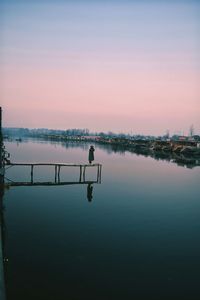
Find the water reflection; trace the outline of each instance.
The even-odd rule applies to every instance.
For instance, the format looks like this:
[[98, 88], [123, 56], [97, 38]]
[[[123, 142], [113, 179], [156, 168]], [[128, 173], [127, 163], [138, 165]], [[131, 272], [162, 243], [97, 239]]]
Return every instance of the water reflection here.
[[92, 183], [89, 183], [87, 187], [87, 196], [88, 202], [92, 202], [93, 196], [93, 188]]
[[[119, 145], [114, 144], [108, 145], [110, 144], [93, 143], [100, 149], [104, 150], [107, 154], [111, 155], [114, 153], [120, 154], [120, 155], [124, 156], [126, 152], [129, 152], [135, 154], [139, 156], [140, 155], [147, 157], [151, 157], [156, 160], [163, 160], [171, 163], [175, 163], [179, 166], [190, 168], [194, 168], [196, 166], [200, 166], [200, 158], [196, 158], [186, 156], [183, 154], [173, 153], [161, 151], [155, 151], [147, 149], [142, 149], [136, 148], [134, 149], [130, 147]], [[67, 149], [72, 149], [77, 148], [88, 151], [90, 143], [91, 142], [81, 142], [73, 141], [63, 142], [49, 141], [45, 141], [45, 143], [52, 144], [60, 144]]]
[[111, 155], [113, 152], [121, 155], [125, 155], [126, 152], [129, 152], [135, 154], [139, 156], [141, 155], [147, 157], [151, 157], [156, 160], [163, 160], [171, 163], [175, 163], [179, 166], [186, 167], [191, 169], [197, 166], [200, 166], [200, 159], [199, 157], [195, 158], [186, 156], [182, 154], [166, 152], [162, 151], [154, 151], [146, 149], [134, 149], [130, 147], [123, 146], [117, 145], [110, 145], [98, 144], [98, 148], [105, 150], [107, 154]]
[[[186, 281], [188, 289], [192, 290], [198, 286], [199, 276], [199, 254], [200, 250], [199, 231], [200, 226], [199, 215], [200, 208], [199, 195], [199, 179], [198, 168], [192, 171], [182, 168], [173, 168], [169, 165], [158, 163], [151, 159], [141, 159], [140, 155], [145, 156], [151, 155], [154, 159], [172, 162], [170, 157], [164, 153], [158, 153], [132, 152], [135, 155], [124, 155], [129, 149], [97, 144], [97, 158], [104, 166], [104, 183], [100, 185], [87, 181], [90, 177], [96, 181], [96, 172], [94, 168], [88, 170], [84, 181], [84, 169], [82, 169], [82, 183], [79, 182], [79, 169], [69, 169], [70, 174], [62, 170], [60, 181], [54, 182], [54, 168], [38, 167], [33, 175], [33, 183], [30, 179], [30, 166], [26, 169], [27, 173], [17, 167], [10, 170], [11, 179], [23, 180], [28, 178], [30, 186], [11, 188], [5, 195], [7, 235], [6, 244], [6, 253], [10, 259], [6, 272], [8, 299], [18, 299], [23, 300], [38, 299], [49, 300], [60, 299], [110, 299], [115, 300], [128, 299], [147, 299], [153, 297], [156, 290], [160, 293], [156, 299], [163, 299], [163, 290], [169, 291], [170, 295], [182, 292]], [[30, 162], [34, 160], [46, 162], [81, 161], [87, 161], [87, 151], [90, 144], [85, 144], [86, 150], [80, 149], [81, 143], [68, 143], [66, 152], [65, 144], [55, 143], [51, 146], [45, 142], [38, 143], [34, 142], [29, 144], [21, 144], [17, 149], [9, 145], [14, 161], [26, 161]], [[45, 184], [42, 180], [49, 180], [54, 186], [38, 187], [34, 184]], [[183, 163], [178, 156], [173, 156], [177, 163]], [[75, 184], [65, 188], [62, 184]], [[65, 181], [74, 178], [74, 183]], [[72, 144], [73, 151], [69, 151]]]
[[[124, 145], [110, 144], [94, 143], [95, 147], [106, 152], [106, 154], [111, 155], [114, 153], [119, 154], [124, 157], [127, 152], [130, 153], [135, 154], [138, 156], [151, 157], [156, 160], [163, 160], [168, 162], [177, 164], [179, 166], [186, 167], [191, 169], [197, 166], [200, 166], [200, 158], [198, 157], [187, 156], [181, 153], [170, 152], [160, 151], [156, 151], [143, 148], [132, 148]], [[65, 141], [46, 140], [37, 138], [37, 139], [33, 138], [25, 139], [24, 138], [23, 143], [27, 143], [31, 141], [31, 143], [37, 144], [54, 145], [55, 147], [60, 146], [68, 150], [80, 149], [84, 151], [88, 151], [91, 142], [79, 141]]]
[[[6, 231], [5, 214], [5, 208], [3, 202], [4, 193], [5, 189], [9, 189], [11, 185], [3, 184], [1, 181], [0, 192], [0, 244], [0, 277], [1, 275], [0, 282], [0, 296], [1, 300], [6, 299], [6, 294], [10, 295], [11, 293], [12, 295], [12, 290], [10, 289], [11, 281], [12, 281], [9, 275], [13, 270], [14, 269], [13, 265], [8, 266], [9, 258], [8, 254], [6, 250], [8, 246], [7, 244], [6, 246], [6, 239], [8, 236], [9, 232]], [[87, 186], [87, 196], [88, 202], [91, 202], [93, 198], [93, 184], [96, 182], [89, 182]], [[24, 186], [23, 185], [23, 183], [16, 183], [12, 185]], [[57, 185], [71, 184], [73, 183], [57, 183]], [[37, 183], [29, 183], [29, 185], [33, 185], [31, 186], [37, 185]], [[13, 298], [9, 296], [8, 300], [9, 299]], [[44, 183], [40, 183], [41, 186]], [[78, 183], [76, 184], [80, 184], [82, 183]], [[26, 226], [26, 224], [23, 225]]]

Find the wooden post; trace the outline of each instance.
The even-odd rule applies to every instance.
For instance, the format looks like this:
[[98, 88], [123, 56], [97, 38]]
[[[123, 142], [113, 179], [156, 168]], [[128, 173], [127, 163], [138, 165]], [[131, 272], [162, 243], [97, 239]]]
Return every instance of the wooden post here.
[[82, 178], [82, 166], [80, 164], [80, 173], [79, 182], [81, 182]]
[[58, 177], [58, 182], [60, 182], [60, 166], [58, 166], [58, 173], [57, 171]]
[[99, 180], [99, 166], [98, 164], [97, 171], [97, 183]]
[[102, 169], [102, 165], [100, 165], [100, 172], [99, 183], [101, 183], [101, 177]]
[[85, 181], [85, 178], [86, 166], [84, 166], [83, 177], [83, 181]]
[[55, 165], [55, 184], [57, 181], [57, 165]]
[[33, 167], [35, 166], [31, 165], [31, 183], [33, 183]]

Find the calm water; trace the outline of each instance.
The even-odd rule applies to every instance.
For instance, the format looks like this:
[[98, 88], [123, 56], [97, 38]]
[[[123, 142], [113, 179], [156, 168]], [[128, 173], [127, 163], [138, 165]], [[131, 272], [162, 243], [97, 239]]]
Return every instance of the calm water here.
[[[103, 164], [101, 184], [93, 184], [93, 200], [88, 202], [86, 185], [11, 187], [5, 191], [4, 197], [6, 234], [5, 239], [5, 251], [8, 261], [6, 268], [7, 295], [9, 300], [58, 300], [68, 300], [159, 299], [200, 299], [200, 199], [199, 195], [200, 177], [200, 166], [190, 170], [165, 161], [157, 161], [149, 157], [138, 156], [129, 152], [115, 153], [107, 146], [95, 146], [96, 150], [95, 155], [96, 161]], [[26, 141], [21, 143], [11, 142], [5, 143], [7, 150], [11, 153], [12, 161], [19, 162], [87, 162], [89, 144], [63, 144], [38, 141]], [[30, 181], [30, 167], [13, 167], [7, 171], [6, 176], [13, 181]], [[50, 167], [39, 167], [35, 170], [34, 181], [54, 181], [54, 169]], [[65, 181], [76, 181], [79, 177], [79, 169], [67, 168], [61, 171], [61, 178]], [[87, 173], [87, 180], [93, 180], [97, 172], [91, 168]]]

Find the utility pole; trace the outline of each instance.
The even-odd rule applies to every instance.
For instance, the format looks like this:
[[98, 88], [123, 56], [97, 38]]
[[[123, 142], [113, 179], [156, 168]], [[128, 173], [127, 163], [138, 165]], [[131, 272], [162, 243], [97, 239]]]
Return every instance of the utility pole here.
[[[0, 171], [2, 172], [3, 163], [2, 154], [3, 141], [2, 130], [2, 109], [0, 106]], [[0, 174], [2, 174], [1, 172]]]
[[0, 106], [0, 183], [1, 189], [3, 189], [4, 179], [4, 153], [3, 142], [2, 125], [2, 109]]

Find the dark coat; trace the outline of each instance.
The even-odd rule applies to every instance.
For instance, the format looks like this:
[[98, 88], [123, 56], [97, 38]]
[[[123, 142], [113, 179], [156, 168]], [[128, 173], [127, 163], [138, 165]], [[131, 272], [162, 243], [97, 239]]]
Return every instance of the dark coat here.
[[90, 147], [89, 152], [88, 160], [90, 161], [94, 161], [94, 153], [95, 149], [92, 147]]

